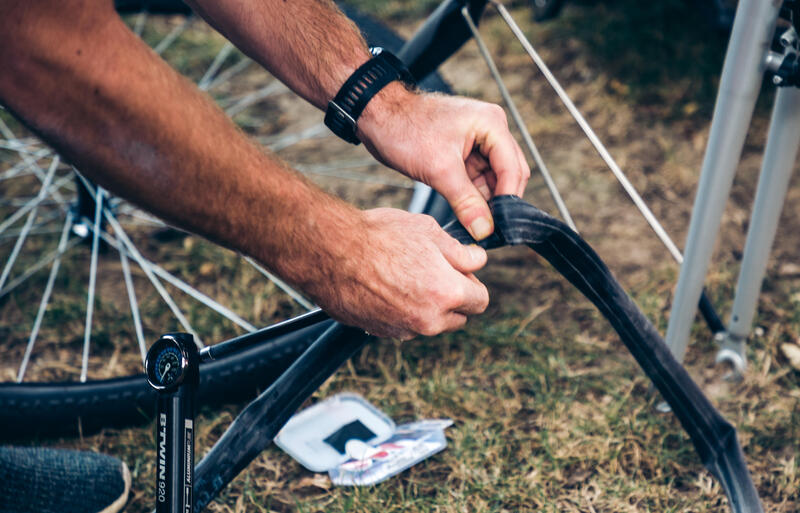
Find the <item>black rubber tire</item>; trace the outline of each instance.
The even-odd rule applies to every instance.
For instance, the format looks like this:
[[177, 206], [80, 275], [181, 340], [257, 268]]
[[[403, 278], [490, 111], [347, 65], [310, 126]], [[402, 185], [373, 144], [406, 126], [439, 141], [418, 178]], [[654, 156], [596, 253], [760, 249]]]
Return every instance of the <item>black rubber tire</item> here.
[[[121, 427], [148, 421], [154, 413], [155, 395], [146, 382], [144, 374], [134, 376], [81, 383], [0, 383], [0, 440], [92, 432], [105, 427]], [[250, 397], [270, 384], [301, 354], [330, 323], [321, 323], [225, 358], [201, 365], [201, 381], [198, 397], [201, 405], [240, 401]], [[343, 10], [356, 22], [370, 45], [384, 47], [396, 53], [405, 41], [383, 24], [344, 5]], [[188, 12], [184, 4], [174, 0], [117, 0], [117, 5], [125, 12], [137, 11], [146, 4], [151, 12], [182, 14]], [[433, 214], [442, 223], [451, 216], [447, 203], [434, 192], [426, 201], [422, 212]], [[449, 93], [450, 89], [438, 74], [430, 74], [420, 85], [423, 89]]]
[[[147, 422], [153, 416], [156, 398], [155, 391], [148, 385], [144, 374], [98, 381], [59, 383], [0, 383], [0, 440], [58, 435], [85, 434], [109, 427], [123, 427]], [[273, 382], [316, 338], [331, 323], [322, 323], [283, 336], [221, 359], [202, 364], [198, 396], [200, 405], [220, 404], [250, 397]]]

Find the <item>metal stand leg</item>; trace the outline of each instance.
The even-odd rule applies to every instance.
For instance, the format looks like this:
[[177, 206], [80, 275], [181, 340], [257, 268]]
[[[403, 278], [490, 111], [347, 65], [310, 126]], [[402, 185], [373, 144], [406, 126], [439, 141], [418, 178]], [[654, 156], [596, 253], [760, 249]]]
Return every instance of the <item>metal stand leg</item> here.
[[734, 26], [725, 61], [708, 144], [704, 159], [699, 186], [696, 195], [684, 257], [668, 327], [666, 341], [676, 358], [681, 362], [684, 357], [690, 332], [725, 205], [729, 194], [765, 69], [765, 59], [774, 31], [781, 2], [773, 0], [741, 0], [738, 5]]
[[762, 282], [766, 271], [769, 255], [777, 230], [779, 218], [800, 145], [800, 89], [789, 87], [778, 89], [772, 116], [761, 174], [760, 175], [735, 296], [735, 300], [724, 343], [717, 355], [717, 362], [729, 362], [740, 375], [746, 368], [746, 358], [744, 353], [745, 341], [750, 331]]

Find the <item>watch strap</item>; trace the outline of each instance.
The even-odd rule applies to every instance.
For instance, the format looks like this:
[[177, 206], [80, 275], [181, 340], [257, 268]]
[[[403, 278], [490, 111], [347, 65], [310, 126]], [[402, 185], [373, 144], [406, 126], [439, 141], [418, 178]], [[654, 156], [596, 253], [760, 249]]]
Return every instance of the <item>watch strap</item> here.
[[335, 97], [329, 102], [324, 121], [326, 125], [339, 137], [353, 144], [361, 143], [356, 135], [358, 119], [368, 103], [377, 93], [390, 83], [398, 79], [413, 86], [414, 80], [410, 73], [400, 60], [389, 52], [379, 48], [371, 48], [373, 57], [357, 69], [345, 82]]

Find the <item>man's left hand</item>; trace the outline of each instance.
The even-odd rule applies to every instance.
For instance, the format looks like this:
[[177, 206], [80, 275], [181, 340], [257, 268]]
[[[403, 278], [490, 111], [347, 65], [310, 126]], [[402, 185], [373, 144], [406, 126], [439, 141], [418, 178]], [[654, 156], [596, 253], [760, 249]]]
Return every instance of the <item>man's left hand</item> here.
[[412, 178], [427, 184], [445, 197], [459, 220], [478, 241], [493, 233], [493, 223], [487, 202], [493, 196], [507, 194], [522, 196], [530, 174], [530, 169], [521, 150], [509, 130], [504, 110], [496, 105], [465, 98], [435, 94], [419, 94], [408, 91], [399, 83], [393, 83], [378, 94], [367, 106], [359, 121], [359, 136], [369, 150], [378, 160]]

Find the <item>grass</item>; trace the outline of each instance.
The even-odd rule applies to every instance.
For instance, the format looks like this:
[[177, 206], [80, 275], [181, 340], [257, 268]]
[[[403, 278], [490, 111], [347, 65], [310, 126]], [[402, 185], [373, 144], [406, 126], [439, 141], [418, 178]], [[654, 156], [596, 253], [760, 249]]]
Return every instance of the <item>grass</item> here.
[[[490, 288], [493, 302], [487, 315], [474, 319], [460, 332], [402, 343], [385, 339], [365, 349], [314, 395], [315, 400], [346, 389], [360, 393], [399, 422], [421, 418], [452, 417], [447, 450], [376, 487], [332, 488], [324, 476], [307, 472], [276, 448], [268, 449], [251, 464], [209, 509], [216, 512], [265, 511], [339, 512], [594, 511], [727, 512], [723, 491], [703, 468], [675, 418], [654, 412], [658, 397], [608, 325], [588, 302], [526, 249], [507, 249], [495, 253], [480, 277]], [[514, 3], [515, 16], [677, 242], [684, 239], [725, 37], [704, 30], [703, 20], [683, 2], [581, 1], [568, 2], [562, 16], [543, 25], [530, 22], [524, 2]], [[789, 512], [800, 510], [798, 458], [800, 443], [800, 371], [792, 368], [778, 347], [800, 340], [800, 274], [789, 265], [796, 260], [798, 219], [784, 214], [748, 351], [750, 370], [743, 382], [726, 382], [712, 362], [716, 349], [704, 327], [695, 325], [687, 363], [690, 373], [737, 429], [766, 511]], [[606, 261], [663, 334], [677, 270], [596, 159], [592, 149], [575, 137], [577, 130], [494, 15], [488, 14], [481, 26], [500, 68], [510, 75], [509, 87], [553, 172], [584, 235]], [[288, 309], [230, 254], [191, 238], [178, 237], [167, 262], [170, 270], [195, 277], [209, 294], [220, 294], [259, 320]], [[729, 312], [763, 139], [765, 109], [759, 110], [722, 228], [721, 241], [706, 285], [719, 312]], [[151, 511], [154, 484], [153, 425], [70, 439], [29, 441], [112, 453], [127, 461], [135, 480], [129, 512]], [[81, 347], [85, 263], [80, 259], [60, 277], [60, 294], [46, 317], [46, 334], [71, 333], [71, 349]], [[472, 43], [442, 70], [458, 91], [495, 101], [499, 98]], [[198, 75], [223, 43], [201, 29], [180, 40], [166, 55], [184, 72]], [[407, 34], [436, 3], [423, 0], [391, 2], [357, 1]], [[41, 284], [4, 301], [0, 332], [6, 338], [23, 337], [35, 313], [23, 308], [37, 300]], [[126, 336], [118, 288], [111, 282], [98, 307], [104, 329], [100, 336], [110, 354]], [[242, 404], [200, 411], [197, 450], [200, 457], [224, 431]], [[231, 331], [205, 310], [190, 310], [191, 320], [215, 339]], [[170, 317], [154, 296], [142, 298], [142, 314], [157, 325]], [[549, 211], [552, 207], [538, 177], [533, 177], [526, 198]], [[786, 212], [796, 212], [800, 190], [795, 182], [788, 193]], [[154, 41], [180, 19], [144, 35]], [[159, 244], [142, 241], [158, 258]], [[268, 103], [259, 114], [268, 115], [275, 106]]]
[[[593, 323], [591, 330], [558, 329], [545, 314], [533, 321], [515, 337], [521, 318], [513, 315], [472, 323], [466, 330], [439, 337], [400, 344], [387, 340], [368, 348], [315, 395], [322, 398], [341, 390], [356, 390], [399, 421], [430, 417], [450, 417], [457, 423], [448, 430], [449, 449], [379, 486], [353, 489], [331, 488], [326, 479], [306, 472], [278, 449], [269, 449], [246, 470], [220, 500], [211, 505], [211, 511], [519, 511], [727, 511], [721, 490], [699, 463], [684, 432], [671, 416], [654, 413], [656, 398], [648, 392], [648, 383], [602, 322]], [[757, 338], [752, 345], [754, 375], [715, 398], [727, 417], [737, 424], [759, 489], [772, 511], [793, 511], [797, 504], [797, 422], [800, 418], [798, 376], [777, 365], [763, 373], [767, 359], [778, 358], [774, 347]], [[140, 448], [153, 445], [152, 427], [136, 430], [108, 431], [84, 441], [84, 445], [123, 456], [135, 470], [137, 498], [130, 511], [147, 511], [152, 490], [152, 459]], [[232, 407], [220, 411], [203, 411], [200, 420], [199, 452], [219, 436], [238, 408]]]

